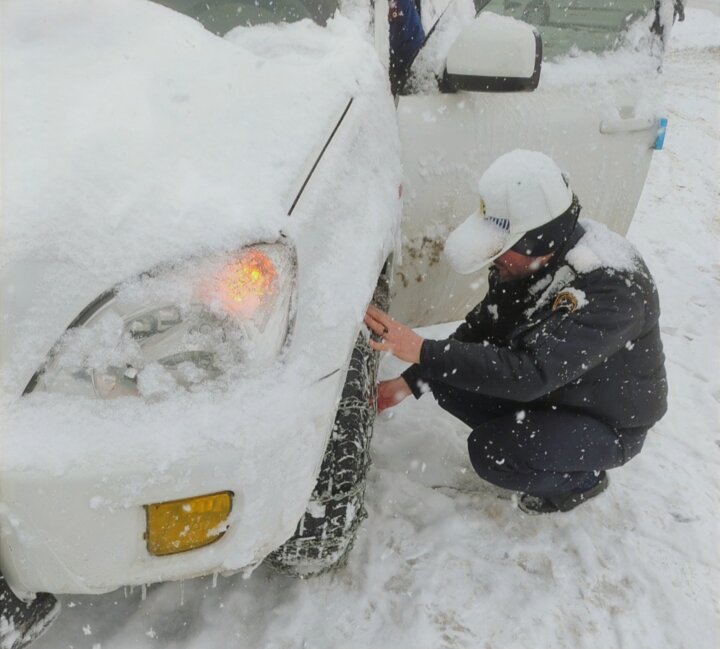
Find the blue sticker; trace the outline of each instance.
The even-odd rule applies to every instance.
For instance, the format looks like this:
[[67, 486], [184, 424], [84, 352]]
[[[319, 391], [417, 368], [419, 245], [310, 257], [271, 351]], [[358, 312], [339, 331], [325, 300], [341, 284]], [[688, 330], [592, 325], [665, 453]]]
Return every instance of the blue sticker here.
[[654, 146], [654, 150], [662, 150], [664, 146], [665, 137], [667, 128], [668, 120], [666, 117], [660, 118], [660, 125], [658, 131], [657, 137]]

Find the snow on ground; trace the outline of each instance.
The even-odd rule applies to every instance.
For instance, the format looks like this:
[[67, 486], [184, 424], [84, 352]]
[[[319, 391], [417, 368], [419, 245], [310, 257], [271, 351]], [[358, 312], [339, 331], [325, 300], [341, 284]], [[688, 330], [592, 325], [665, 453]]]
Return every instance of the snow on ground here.
[[[403, 403], [391, 417], [379, 420], [373, 442], [375, 462], [367, 489], [369, 513], [347, 567], [339, 573], [301, 582], [259, 569], [247, 580], [238, 575], [156, 585], [146, 589], [89, 597], [65, 596], [61, 619], [35, 647], [39, 649], [79, 649], [334, 648], [457, 647], [477, 649], [626, 647], [713, 649], [720, 646], [718, 516], [720, 501], [720, 455], [717, 323], [720, 319], [718, 247], [720, 236], [718, 181], [720, 177], [719, 134], [720, 20], [708, 11], [688, 10], [688, 20], [675, 28], [679, 48], [666, 59], [669, 127], [665, 151], [656, 154], [630, 237], [646, 258], [660, 288], [671, 394], [669, 413], [650, 435], [645, 451], [628, 466], [611, 472], [611, 489], [590, 504], [565, 515], [529, 518], [475, 479], [465, 454], [465, 428], [437, 408], [429, 396], [417, 403]], [[700, 32], [716, 36], [701, 43], [712, 48], [699, 49], [691, 45]], [[398, 370], [386, 363], [386, 376]]]

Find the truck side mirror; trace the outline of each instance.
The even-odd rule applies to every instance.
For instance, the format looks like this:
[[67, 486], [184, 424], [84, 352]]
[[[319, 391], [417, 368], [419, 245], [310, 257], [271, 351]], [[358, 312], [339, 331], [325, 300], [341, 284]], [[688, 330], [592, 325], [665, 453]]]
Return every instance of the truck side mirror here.
[[531, 91], [538, 87], [542, 57], [542, 43], [540, 35], [532, 26], [519, 20], [483, 11], [472, 23], [462, 30], [450, 49], [446, 62], [446, 67], [441, 87], [444, 92], [468, 91], [489, 92]]

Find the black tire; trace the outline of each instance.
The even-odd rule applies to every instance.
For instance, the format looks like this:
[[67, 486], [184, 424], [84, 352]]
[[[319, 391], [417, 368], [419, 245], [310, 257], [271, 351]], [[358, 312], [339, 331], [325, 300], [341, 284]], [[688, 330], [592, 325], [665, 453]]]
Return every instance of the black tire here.
[[33, 601], [25, 602], [18, 598], [9, 587], [1, 573], [0, 575], [0, 647], [11, 649], [20, 649], [28, 645], [42, 635], [52, 623], [60, 612], [60, 604], [50, 593], [38, 593]]
[[[299, 522], [294, 535], [266, 558], [265, 562], [277, 571], [302, 577], [314, 576], [344, 566], [354, 543], [360, 524], [367, 516], [364, 501], [367, 471], [370, 465], [370, 445], [376, 412], [377, 394], [377, 370], [379, 354], [370, 349], [367, 334], [361, 331], [354, 346], [341, 398], [316, 485], [305, 513]], [[372, 302], [386, 310], [389, 298], [387, 280], [383, 274]]]

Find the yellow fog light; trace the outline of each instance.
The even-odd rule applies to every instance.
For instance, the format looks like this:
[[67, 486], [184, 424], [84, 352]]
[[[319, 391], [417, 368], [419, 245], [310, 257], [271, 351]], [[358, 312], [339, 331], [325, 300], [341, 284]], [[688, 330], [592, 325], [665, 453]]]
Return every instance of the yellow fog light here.
[[232, 492], [227, 491], [191, 498], [146, 505], [147, 523], [146, 541], [149, 554], [160, 556], [182, 552], [209, 545], [223, 536], [227, 528], [227, 520], [232, 508]]

